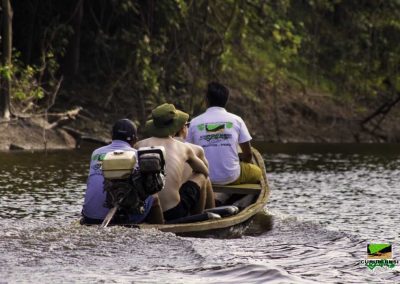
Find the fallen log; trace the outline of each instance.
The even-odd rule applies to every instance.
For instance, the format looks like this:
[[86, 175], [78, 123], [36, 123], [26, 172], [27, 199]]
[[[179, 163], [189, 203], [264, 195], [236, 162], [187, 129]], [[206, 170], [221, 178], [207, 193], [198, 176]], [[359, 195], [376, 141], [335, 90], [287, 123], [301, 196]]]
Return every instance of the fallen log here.
[[75, 138], [76, 142], [76, 148], [80, 148], [82, 141], [90, 142], [91, 143], [95, 143], [101, 145], [108, 145], [111, 141], [112, 140], [105, 139], [98, 137], [92, 136], [73, 128], [65, 126], [61, 127], [61, 129], [65, 130], [69, 134]]
[[14, 150], [24, 150], [25, 148], [16, 144], [13, 144], [13, 143], [9, 145], [9, 150], [13, 151]]
[[362, 120], [360, 124], [361, 130], [367, 133], [373, 137], [377, 138], [386, 142], [388, 139], [387, 135], [382, 134], [377, 131], [381, 129], [381, 124], [388, 114], [400, 101], [400, 93], [398, 93], [396, 97], [390, 101], [386, 102], [381, 105], [371, 114]]
[[106, 139], [104, 139], [97, 137], [87, 135], [83, 135], [82, 137], [81, 135], [81, 141], [85, 141], [95, 143], [102, 145], [107, 145], [111, 143], [111, 141]]
[[76, 108], [66, 112], [62, 113], [50, 113], [46, 114], [46, 117], [52, 116], [54, 117], [58, 117], [58, 119], [47, 126], [46, 129], [47, 130], [62, 126], [69, 123], [70, 121], [75, 120], [79, 113], [82, 109], [82, 107], [76, 107]]

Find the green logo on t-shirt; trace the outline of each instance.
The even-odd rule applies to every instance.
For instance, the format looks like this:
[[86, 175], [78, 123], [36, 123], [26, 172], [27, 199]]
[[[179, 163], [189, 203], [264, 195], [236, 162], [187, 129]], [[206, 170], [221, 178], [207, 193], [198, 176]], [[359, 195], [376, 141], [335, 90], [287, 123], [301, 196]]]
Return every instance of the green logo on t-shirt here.
[[92, 161], [96, 160], [99, 161], [103, 161], [105, 156], [106, 156], [106, 153], [101, 153], [103, 154], [97, 154], [93, 156], [92, 157]]
[[224, 129], [225, 127], [225, 123], [210, 123], [206, 124], [206, 131], [209, 132], [218, 132]]
[[231, 122], [219, 122], [217, 123], [209, 123], [201, 124], [197, 125], [198, 132], [199, 131], [204, 131], [214, 133], [220, 133], [224, 132], [224, 129], [229, 129], [233, 127], [233, 123]]
[[199, 131], [203, 131], [205, 129], [205, 125], [204, 124], [201, 124], [197, 125], [197, 127]]

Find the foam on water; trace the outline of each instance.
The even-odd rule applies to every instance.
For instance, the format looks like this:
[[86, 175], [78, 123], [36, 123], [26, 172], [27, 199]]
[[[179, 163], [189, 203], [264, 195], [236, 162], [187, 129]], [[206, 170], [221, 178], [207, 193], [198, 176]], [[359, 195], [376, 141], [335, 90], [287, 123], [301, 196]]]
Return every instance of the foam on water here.
[[272, 263], [252, 263], [247, 259], [240, 256], [240, 240], [222, 240], [182, 238], [170, 233], [162, 233], [156, 230], [141, 230], [117, 227], [112, 227], [101, 230], [97, 227], [83, 227], [75, 223], [61, 225], [55, 220], [49, 220], [45, 222], [32, 222], [24, 220], [11, 222], [2, 220], [4, 228], [0, 234], [1, 245], [0, 272], [4, 280], [15, 282], [27, 280], [34, 282], [50, 283], [54, 282], [99, 281], [110, 281], [118, 283], [124, 283], [129, 280], [141, 283], [223, 283], [252, 282], [264, 283], [269, 280], [278, 283], [308, 282], [298, 277], [290, 275], [283, 269], [276, 266]]

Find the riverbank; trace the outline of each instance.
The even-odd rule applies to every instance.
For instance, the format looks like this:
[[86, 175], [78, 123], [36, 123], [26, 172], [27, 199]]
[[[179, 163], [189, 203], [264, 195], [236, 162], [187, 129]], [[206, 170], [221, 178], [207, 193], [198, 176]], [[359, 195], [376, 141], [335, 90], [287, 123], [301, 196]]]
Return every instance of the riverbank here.
[[71, 149], [75, 148], [75, 139], [64, 130], [60, 128], [46, 130], [46, 122], [32, 119], [13, 119], [7, 122], [2, 121], [0, 124], [0, 151], [17, 150], [33, 150], [56, 149]]
[[375, 112], [387, 104], [389, 99], [378, 98], [367, 100], [363, 102], [340, 98], [331, 95], [311, 91], [301, 92], [289, 91], [283, 95], [274, 97], [268, 90], [260, 93], [259, 99], [251, 101], [241, 98], [239, 93], [234, 94], [231, 106], [234, 112], [241, 113], [247, 123], [254, 138], [261, 141], [291, 143], [400, 143], [400, 110], [399, 106], [394, 106], [388, 113]]
[[[400, 143], [400, 109], [395, 107], [386, 114], [379, 114], [363, 124], [366, 119], [380, 106], [380, 101], [364, 103], [341, 100], [327, 94], [316, 93], [311, 91], [303, 92], [288, 91], [285, 95], [275, 96], [268, 90], [259, 92], [257, 98], [249, 98], [242, 96], [238, 90], [233, 89], [226, 109], [241, 116], [246, 122], [254, 140], [264, 141], [273, 143]], [[114, 108], [107, 109], [102, 106], [101, 93], [92, 97], [88, 95], [67, 99], [62, 96], [56, 107], [60, 110], [70, 109], [80, 103], [83, 110], [71, 121], [66, 126], [49, 129], [49, 123], [41, 119], [35, 118], [17, 119], [0, 123], [0, 151], [14, 150], [73, 149], [79, 145], [81, 139], [85, 139], [102, 144], [110, 140], [110, 130], [114, 121], [122, 117], [127, 117], [137, 122], [137, 115], [132, 111], [133, 107], [127, 104]], [[142, 138], [140, 125], [138, 138]]]

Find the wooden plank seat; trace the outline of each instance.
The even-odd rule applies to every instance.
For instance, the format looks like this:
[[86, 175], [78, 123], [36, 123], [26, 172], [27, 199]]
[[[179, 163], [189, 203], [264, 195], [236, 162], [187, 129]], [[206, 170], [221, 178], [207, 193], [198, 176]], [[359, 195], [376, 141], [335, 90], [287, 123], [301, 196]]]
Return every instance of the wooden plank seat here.
[[213, 184], [212, 186], [214, 192], [220, 192], [234, 194], [258, 194], [260, 193], [262, 189], [260, 184], [248, 184], [228, 185], [217, 185]]

